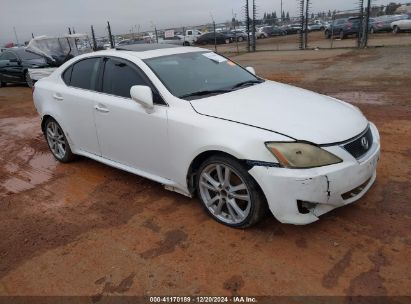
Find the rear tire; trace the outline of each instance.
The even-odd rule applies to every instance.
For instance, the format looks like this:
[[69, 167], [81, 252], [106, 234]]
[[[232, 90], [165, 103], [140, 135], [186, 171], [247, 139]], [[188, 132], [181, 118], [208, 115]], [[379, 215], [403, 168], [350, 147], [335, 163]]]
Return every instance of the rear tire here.
[[6, 87], [6, 83], [4, 82], [0, 82], [0, 88], [5, 87]]
[[259, 222], [264, 216], [268, 210], [265, 198], [255, 180], [249, 174], [242, 164], [230, 157], [221, 155], [217, 155], [211, 157], [204, 161], [197, 172], [196, 185], [197, 192], [203, 206], [213, 219], [223, 224], [233, 228], [247, 228]]
[[55, 158], [59, 161], [63, 163], [67, 163], [72, 161], [75, 157], [72, 152], [66, 137], [60, 125], [52, 118], [48, 118], [44, 126], [44, 134], [50, 150]]
[[344, 32], [342, 29], [339, 34], [339, 37], [342, 41], [345, 37]]
[[324, 33], [326, 39], [330, 39], [331, 38], [331, 34], [327, 29]]
[[400, 29], [399, 26], [395, 25], [393, 29], [393, 33], [396, 34], [400, 33]]
[[25, 74], [25, 78], [27, 85], [31, 88], [33, 88], [34, 84], [34, 82], [31, 78], [28, 71], [26, 71]]
[[375, 29], [372, 27], [371, 26], [370, 33], [373, 34], [375, 33]]
[[238, 42], [240, 42], [244, 41], [244, 38], [243, 37], [239, 37], [238, 40]]
[[225, 39], [225, 44], [229, 44], [231, 42], [230, 39]]

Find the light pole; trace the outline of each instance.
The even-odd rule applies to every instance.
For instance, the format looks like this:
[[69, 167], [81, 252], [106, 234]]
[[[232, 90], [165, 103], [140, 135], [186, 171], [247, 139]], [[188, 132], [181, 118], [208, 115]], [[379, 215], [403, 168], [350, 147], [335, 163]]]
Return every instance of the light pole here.
[[283, 15], [283, 0], [281, 0], [280, 5], [280, 17], [282, 23], [283, 21], [282, 17]]

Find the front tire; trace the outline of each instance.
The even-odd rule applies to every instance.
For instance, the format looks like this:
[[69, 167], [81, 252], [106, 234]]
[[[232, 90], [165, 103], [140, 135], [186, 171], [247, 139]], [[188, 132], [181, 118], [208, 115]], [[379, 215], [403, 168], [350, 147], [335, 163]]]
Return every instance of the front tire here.
[[395, 25], [393, 29], [393, 33], [396, 34], [400, 33], [400, 29], [399, 26]]
[[230, 39], [225, 39], [225, 44], [229, 44], [231, 42]]
[[72, 152], [68, 142], [64, 133], [60, 125], [53, 119], [49, 118], [45, 123], [44, 132], [46, 140], [48, 144], [50, 150], [55, 158], [59, 161], [63, 163], [68, 163], [74, 159], [74, 155]]
[[345, 37], [344, 32], [342, 29], [339, 34], [339, 37], [342, 41]]
[[213, 219], [225, 225], [235, 228], [247, 228], [259, 222], [264, 216], [267, 209], [267, 205], [264, 197], [256, 182], [249, 174], [245, 168], [235, 159], [225, 156], [212, 156], [203, 163], [198, 171], [196, 182], [197, 192], [204, 207]]

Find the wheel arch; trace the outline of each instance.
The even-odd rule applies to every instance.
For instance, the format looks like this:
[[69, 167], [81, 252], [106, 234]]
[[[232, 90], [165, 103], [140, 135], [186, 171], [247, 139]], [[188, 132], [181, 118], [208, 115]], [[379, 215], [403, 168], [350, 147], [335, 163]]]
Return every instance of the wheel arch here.
[[[208, 150], [202, 152], [195, 157], [190, 164], [189, 168], [188, 168], [186, 176], [187, 180], [187, 186], [190, 193], [194, 195], [195, 193], [195, 187], [197, 175], [197, 172], [203, 162], [210, 157], [218, 155], [221, 156], [225, 156], [230, 158], [238, 162], [243, 165], [248, 172], [252, 167], [252, 165], [248, 164], [246, 159], [241, 159], [232, 154], [225, 151], [212, 149]], [[265, 195], [257, 181], [255, 181], [259, 189], [265, 198]], [[254, 179], [251, 175], [249, 176]]]
[[56, 120], [57, 121], [54, 117], [48, 114], [46, 114], [42, 116], [41, 125], [41, 129], [44, 134], [45, 132], [46, 122], [50, 119]]

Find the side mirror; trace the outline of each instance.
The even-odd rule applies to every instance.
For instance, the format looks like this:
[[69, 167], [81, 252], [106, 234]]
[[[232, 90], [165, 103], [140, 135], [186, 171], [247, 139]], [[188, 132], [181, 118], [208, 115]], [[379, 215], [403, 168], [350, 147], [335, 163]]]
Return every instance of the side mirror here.
[[135, 101], [142, 105], [142, 106], [148, 110], [152, 110], [154, 108], [153, 97], [152, 91], [150, 87], [146, 86], [136, 85], [131, 87], [130, 92], [131, 98]]
[[256, 75], [256, 72], [254, 68], [252, 67], [246, 67], [246, 70], [253, 74], [254, 75]]

